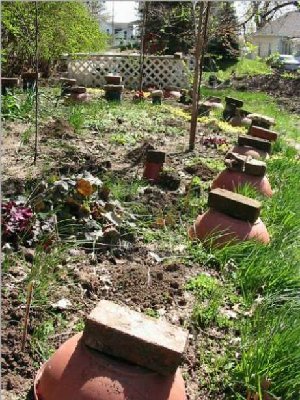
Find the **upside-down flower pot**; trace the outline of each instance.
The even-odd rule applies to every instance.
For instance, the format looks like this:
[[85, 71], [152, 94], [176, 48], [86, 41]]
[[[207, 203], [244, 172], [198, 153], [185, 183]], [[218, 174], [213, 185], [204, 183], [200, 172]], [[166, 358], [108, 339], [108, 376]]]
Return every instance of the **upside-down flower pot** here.
[[253, 158], [258, 159], [267, 159], [269, 158], [269, 154], [266, 152], [262, 150], [260, 150], [250, 146], [241, 146], [237, 145], [232, 148], [231, 152], [237, 153], [241, 155], [250, 156]]
[[2, 94], [6, 94], [8, 90], [9, 90], [13, 91], [15, 87], [19, 84], [19, 79], [17, 78], [13, 78], [1, 77], [1, 84]]
[[271, 241], [267, 230], [261, 219], [259, 218], [253, 223], [232, 217], [211, 208], [203, 214], [198, 216], [193, 226], [189, 230], [189, 235], [191, 239], [198, 239], [204, 242], [211, 242], [212, 246], [217, 247], [222, 247], [230, 243], [246, 241], [247, 240], [255, 240], [264, 244], [267, 244]]
[[152, 371], [118, 359], [108, 356], [85, 345], [82, 339], [82, 334], [76, 334], [71, 339], [67, 340], [41, 368], [36, 377], [34, 384], [34, 394], [35, 400], [186, 400], [184, 382], [179, 369], [173, 374], [164, 376]]
[[22, 72], [23, 86], [23, 91], [32, 90], [34, 90], [36, 85], [36, 81], [37, 77], [39, 80], [40, 76], [40, 73], [36, 74], [36, 72], [24, 72], [23, 74]]
[[163, 169], [163, 165], [165, 161], [165, 153], [160, 151], [150, 150], [147, 153], [145, 165], [144, 169], [143, 178], [153, 183], [157, 183], [159, 181], [160, 177], [160, 173], [161, 173]]
[[239, 188], [244, 186], [248, 184], [255, 188], [258, 192], [268, 197], [271, 197], [273, 193], [268, 178], [265, 176], [256, 176], [248, 174], [244, 172], [236, 171], [231, 171], [226, 169], [220, 173], [212, 183], [212, 189], [218, 188], [222, 188], [231, 191], [235, 191]]

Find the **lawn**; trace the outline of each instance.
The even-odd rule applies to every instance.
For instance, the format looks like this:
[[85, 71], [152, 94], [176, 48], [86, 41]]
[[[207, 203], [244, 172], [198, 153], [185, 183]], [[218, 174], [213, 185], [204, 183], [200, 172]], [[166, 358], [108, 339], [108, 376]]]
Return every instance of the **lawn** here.
[[[210, 399], [267, 399], [264, 389], [272, 399], [297, 400], [300, 392], [299, 309], [300, 272], [299, 261], [300, 208], [297, 199], [300, 188], [300, 163], [296, 150], [288, 145], [286, 138], [299, 139], [299, 120], [295, 115], [281, 109], [269, 95], [258, 93], [203, 89], [202, 95], [234, 96], [245, 101], [244, 109], [265, 114], [276, 119], [275, 129], [282, 135], [267, 163], [268, 175], [275, 194], [266, 200], [254, 191], [244, 187], [245, 193], [262, 201], [263, 207], [261, 216], [271, 236], [271, 243], [267, 246], [247, 242], [217, 250], [190, 241], [186, 232], [196, 217], [207, 209], [208, 190], [213, 180], [224, 167], [224, 155], [246, 129], [232, 126], [220, 120], [220, 113], [200, 119], [195, 151], [187, 152], [190, 114], [173, 100], [165, 100], [163, 106], [153, 106], [149, 100], [135, 104], [129, 91], [121, 104], [105, 102], [102, 90], [88, 89], [93, 99], [87, 104], [69, 104], [59, 97], [59, 87], [41, 87], [39, 107], [39, 149], [37, 165], [32, 165], [34, 144], [34, 99], [20, 92], [4, 98], [3, 146], [5, 150], [3, 165], [3, 204], [13, 200], [19, 201], [18, 213], [25, 225], [14, 222], [13, 231], [7, 231], [6, 216], [2, 223], [3, 266], [2, 271], [2, 311], [3, 395], [28, 400], [32, 381], [40, 365], [48, 359], [62, 342], [83, 329], [85, 316], [100, 299], [109, 299], [155, 318], [162, 318], [173, 324], [188, 329], [190, 333], [189, 347], [181, 367], [189, 400]], [[164, 170], [168, 178], [163, 184], [151, 185], [142, 178], [144, 150], [150, 145], [167, 152]], [[224, 137], [224, 146], [202, 145], [202, 137]], [[26, 342], [22, 337], [25, 320], [28, 324]], [[25, 311], [27, 302], [31, 304], [28, 320]], [[26, 351], [19, 351], [22, 343]]]

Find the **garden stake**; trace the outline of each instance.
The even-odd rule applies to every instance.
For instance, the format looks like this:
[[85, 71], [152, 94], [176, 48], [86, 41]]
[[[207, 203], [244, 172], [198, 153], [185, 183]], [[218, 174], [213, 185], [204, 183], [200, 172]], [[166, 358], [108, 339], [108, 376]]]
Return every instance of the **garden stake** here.
[[197, 126], [198, 106], [198, 92], [200, 73], [199, 75], [200, 65], [201, 52], [203, 44], [202, 28], [203, 22], [203, 16], [204, 4], [202, 1], [200, 4], [199, 16], [198, 29], [195, 56], [194, 80], [193, 83], [193, 95], [192, 112], [190, 132], [189, 146], [189, 150], [192, 151], [195, 146], [195, 139]]
[[24, 352], [26, 343], [27, 335], [27, 331], [29, 319], [29, 313], [33, 295], [33, 289], [34, 281], [31, 281], [28, 287], [28, 291], [26, 307], [25, 319], [24, 323], [22, 339], [21, 346], [21, 351]]
[[36, 76], [35, 95], [36, 100], [35, 115], [35, 136], [34, 157], [34, 165], [36, 165], [38, 152], [38, 8], [37, 1], [35, 1], [35, 20], [36, 38], [35, 36], [36, 42], [35, 40], [36, 48], [35, 56], [36, 58]]
[[140, 59], [140, 74], [139, 91], [142, 92], [143, 88], [143, 78], [144, 62], [144, 58], [145, 52], [144, 45], [145, 27], [148, 9], [148, 4], [146, 1], [144, 5], [143, 16], [142, 26], [141, 39]]

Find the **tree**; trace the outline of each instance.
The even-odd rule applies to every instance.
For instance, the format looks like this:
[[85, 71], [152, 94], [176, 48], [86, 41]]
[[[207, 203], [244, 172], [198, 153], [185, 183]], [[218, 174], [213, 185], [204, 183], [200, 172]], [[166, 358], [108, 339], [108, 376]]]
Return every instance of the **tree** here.
[[[79, 2], [62, 2], [49, 1], [45, 2], [38, 2], [38, 43], [39, 69], [48, 75], [51, 68], [60, 57], [62, 53], [102, 51], [106, 44], [106, 35], [100, 31], [98, 22], [93, 18], [84, 4]], [[1, 3], [2, 19], [2, 68], [3, 74], [9, 76], [20, 73], [24, 69], [33, 68], [35, 65], [35, 37], [36, 33], [35, 24], [35, 2], [12, 1]]]
[[[200, 2], [194, 7], [192, 3], [184, 2], [169, 1], [167, 2], [160, 2], [148, 3], [148, 9], [146, 21], [144, 44], [144, 48], [146, 52], [151, 53], [172, 54], [179, 51], [185, 53], [187, 53], [195, 47], [195, 35], [197, 23], [195, 15], [198, 15], [199, 7]], [[231, 62], [235, 62], [239, 56], [238, 25], [234, 7], [230, 2], [224, 1], [219, 2], [211, 2], [211, 12], [209, 22], [208, 51], [214, 58], [226, 63]]]
[[[148, 5], [145, 30], [145, 43], [144, 48], [147, 53], [173, 54], [175, 52], [186, 52], [193, 47], [194, 43], [195, 24], [194, 11], [192, 3], [186, 2], [167, 1], [169, 2], [149, 2]], [[139, 12], [143, 12], [142, 6]]]
[[209, 38], [207, 48], [208, 58], [217, 60], [215, 61], [222, 66], [235, 63], [238, 59], [239, 55], [239, 44], [238, 33], [239, 35], [238, 23], [234, 6], [231, 2], [223, 1], [216, 4], [212, 9], [212, 16], [210, 26]]
[[289, 1], [284, 0], [278, 1], [267, 0], [263, 1], [251, 1], [247, 3], [246, 10], [245, 14], [240, 24], [245, 30], [248, 23], [253, 22], [255, 23], [257, 30], [263, 27], [269, 22], [277, 15], [279, 11], [283, 10], [294, 9], [300, 9], [300, 1], [291, 0]]

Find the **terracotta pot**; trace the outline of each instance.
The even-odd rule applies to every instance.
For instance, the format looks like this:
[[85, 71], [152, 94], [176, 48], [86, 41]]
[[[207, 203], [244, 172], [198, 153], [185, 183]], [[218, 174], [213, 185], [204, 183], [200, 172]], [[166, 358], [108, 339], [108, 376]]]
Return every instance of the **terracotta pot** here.
[[243, 172], [237, 171], [231, 171], [226, 169], [220, 173], [212, 183], [212, 189], [221, 188], [229, 190], [235, 192], [238, 187], [242, 187], [246, 184], [253, 186], [256, 190], [267, 197], [271, 197], [273, 193], [269, 182], [267, 176], [256, 176], [247, 174]]
[[231, 151], [242, 155], [250, 156], [256, 159], [267, 159], [269, 158], [269, 154], [263, 151], [250, 146], [240, 146], [236, 145]]
[[191, 239], [198, 239], [205, 242], [211, 239], [213, 247], [222, 247], [230, 243], [239, 242], [247, 240], [255, 240], [264, 244], [268, 244], [270, 240], [268, 232], [263, 222], [258, 218], [256, 222], [252, 223], [231, 217], [227, 215], [214, 210], [215, 209], [210, 209], [203, 214], [198, 216], [193, 226], [189, 230], [189, 235]]
[[19, 82], [19, 79], [17, 78], [11, 78], [1, 77], [1, 82], [2, 94], [6, 94], [8, 89], [13, 91], [16, 86], [18, 86]]
[[71, 102], [77, 102], [79, 103], [88, 101], [90, 97], [88, 93], [71, 93], [67, 101], [69, 100]]
[[143, 176], [143, 178], [150, 181], [150, 182], [157, 183], [160, 179], [160, 173], [162, 172], [163, 168], [163, 164], [165, 160], [165, 153], [160, 151], [150, 150], [147, 153], [147, 154], [144, 171]]
[[82, 334], [77, 334], [63, 344], [40, 370], [37, 375], [34, 384], [34, 392], [35, 400], [186, 400], [183, 377], [178, 369], [176, 374], [166, 377], [141, 367], [107, 356], [100, 352], [91, 349], [82, 342]]

